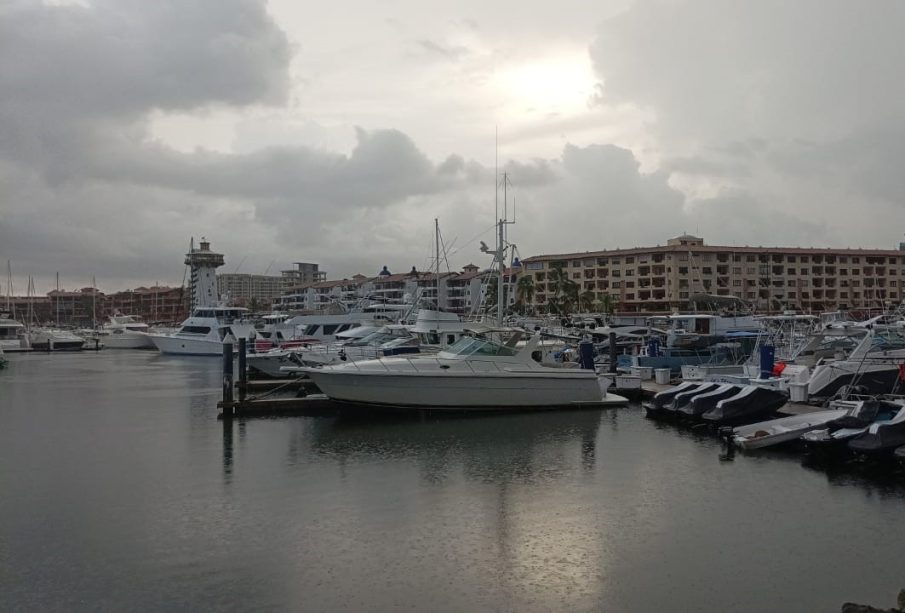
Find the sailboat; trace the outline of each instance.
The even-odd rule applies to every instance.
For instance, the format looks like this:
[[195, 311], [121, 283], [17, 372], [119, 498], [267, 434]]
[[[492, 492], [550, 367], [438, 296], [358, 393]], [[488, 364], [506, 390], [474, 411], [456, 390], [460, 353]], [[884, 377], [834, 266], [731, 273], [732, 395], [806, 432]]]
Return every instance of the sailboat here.
[[[32, 348], [36, 350], [53, 351], [81, 351], [85, 344], [85, 339], [59, 327], [59, 296], [57, 296], [56, 305], [56, 327], [30, 327], [28, 332], [29, 342]], [[28, 295], [30, 299], [29, 306], [30, 316], [29, 321], [30, 325], [34, 317], [33, 300], [35, 291], [33, 278], [29, 277]], [[57, 274], [57, 291], [59, 294], [59, 274]]]

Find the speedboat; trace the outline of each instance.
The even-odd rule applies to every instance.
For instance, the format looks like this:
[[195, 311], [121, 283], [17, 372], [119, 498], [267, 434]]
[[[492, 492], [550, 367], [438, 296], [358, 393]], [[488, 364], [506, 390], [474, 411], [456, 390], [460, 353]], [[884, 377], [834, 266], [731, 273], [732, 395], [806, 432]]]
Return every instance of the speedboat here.
[[184, 321], [177, 332], [170, 334], [151, 333], [148, 336], [160, 352], [166, 354], [196, 355], [203, 356], [217, 356], [222, 355], [224, 343], [230, 342], [236, 351], [238, 338], [254, 339], [255, 333], [253, 325], [243, 319], [247, 312], [246, 308], [219, 306], [204, 306], [195, 308], [191, 316]]
[[831, 397], [847, 387], [856, 387], [861, 394], [869, 395], [889, 393], [899, 379], [899, 366], [905, 358], [905, 334], [899, 327], [875, 329], [860, 328], [861, 340], [853, 351], [842, 359], [821, 360], [814, 368], [808, 382], [808, 396], [812, 398], [824, 398]]
[[486, 409], [490, 410], [620, 405], [628, 402], [625, 398], [606, 392], [607, 379], [599, 377], [594, 370], [543, 365], [533, 358], [539, 357], [537, 348], [541, 338], [537, 333], [522, 347], [516, 347], [524, 332], [517, 331], [504, 343], [487, 338], [465, 337], [436, 355], [420, 357], [392, 357], [331, 365], [319, 368], [301, 368], [326, 396], [334, 400], [368, 405], [423, 409]]
[[28, 332], [29, 344], [34, 350], [49, 351], [78, 351], [82, 350], [85, 344], [85, 339], [67, 330], [51, 328], [33, 328]]
[[149, 336], [151, 331], [148, 325], [141, 321], [140, 317], [116, 313], [110, 317], [98, 334], [101, 341], [106, 348], [115, 349], [154, 349], [155, 345]]
[[849, 414], [849, 409], [830, 409], [785, 417], [734, 428], [731, 435], [732, 443], [743, 449], [750, 450], [771, 446], [798, 440], [804, 433], [823, 427], [829, 422]]
[[25, 326], [19, 322], [10, 318], [0, 316], [0, 349], [6, 352], [27, 351], [31, 349]]
[[869, 426], [866, 431], [850, 440], [848, 444], [849, 449], [857, 454], [875, 456], [890, 454], [898, 447], [905, 445], [905, 407], [904, 405], [890, 421], [875, 423]]
[[[268, 351], [260, 351], [248, 354], [246, 363], [250, 373], [256, 373], [275, 378], [283, 377], [290, 373], [280, 371], [283, 367], [304, 365], [297, 355], [306, 348], [320, 346], [321, 342], [313, 339], [306, 342], [302, 341], [297, 342], [285, 343], [283, 347], [275, 348]], [[359, 326], [336, 334], [336, 338], [340, 339], [339, 343], [353, 342], [364, 338], [383, 328], [372, 326]]]
[[849, 441], [866, 432], [872, 424], [890, 421], [898, 413], [903, 405], [883, 400], [835, 400], [830, 403], [829, 408], [836, 408], [849, 407], [848, 414], [840, 418], [832, 420], [823, 427], [808, 432], [802, 435], [801, 439], [808, 451], [826, 453], [846, 449]]
[[740, 425], [757, 421], [772, 415], [788, 401], [788, 396], [781, 391], [759, 386], [748, 385], [741, 387], [736, 395], [718, 401], [713, 409], [703, 414], [702, 419], [713, 425]]

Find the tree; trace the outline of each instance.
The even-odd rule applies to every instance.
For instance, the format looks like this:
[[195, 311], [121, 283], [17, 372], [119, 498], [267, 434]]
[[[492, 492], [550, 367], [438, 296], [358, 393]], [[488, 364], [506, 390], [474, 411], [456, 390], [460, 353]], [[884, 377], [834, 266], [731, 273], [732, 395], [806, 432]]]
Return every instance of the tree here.
[[608, 294], [602, 294], [599, 299], [597, 307], [599, 311], [607, 315], [612, 315], [615, 310], [615, 305], [614, 300], [612, 295]]
[[535, 285], [532, 277], [528, 275], [523, 275], [518, 280], [516, 288], [517, 302], [520, 306], [525, 307], [532, 302], [535, 294]]
[[580, 294], [579, 299], [579, 304], [580, 310], [585, 311], [592, 311], [595, 300], [595, 293], [590, 290], [585, 290]]
[[555, 312], [563, 316], [569, 316], [579, 301], [579, 285], [567, 277], [568, 273], [564, 271], [563, 267], [561, 263], [557, 263], [550, 269], [550, 277], [554, 285], [554, 295], [549, 301], [551, 312]]

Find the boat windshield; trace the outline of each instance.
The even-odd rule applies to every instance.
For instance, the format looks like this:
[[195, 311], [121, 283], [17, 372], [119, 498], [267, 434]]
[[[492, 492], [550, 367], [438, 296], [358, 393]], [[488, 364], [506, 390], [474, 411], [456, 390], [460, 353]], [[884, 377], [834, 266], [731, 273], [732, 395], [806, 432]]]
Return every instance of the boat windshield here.
[[488, 340], [469, 337], [464, 337], [457, 342], [446, 349], [446, 352], [453, 354], [462, 356], [477, 355], [502, 356], [513, 356], [517, 353], [516, 349]]

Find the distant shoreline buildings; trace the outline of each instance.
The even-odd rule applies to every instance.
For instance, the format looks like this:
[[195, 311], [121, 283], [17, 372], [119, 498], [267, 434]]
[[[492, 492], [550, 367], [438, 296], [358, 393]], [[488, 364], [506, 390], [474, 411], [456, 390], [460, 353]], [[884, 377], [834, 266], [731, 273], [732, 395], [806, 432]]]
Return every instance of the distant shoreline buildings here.
[[[762, 314], [792, 310], [807, 313], [841, 310], [884, 309], [905, 300], [905, 243], [897, 250], [846, 248], [748, 247], [709, 245], [700, 237], [685, 234], [668, 240], [661, 246], [538, 255], [516, 262], [506, 271], [504, 289], [507, 304], [538, 313], [559, 313], [566, 287], [577, 298], [569, 306], [571, 311], [602, 310], [603, 305], [620, 314], [660, 314], [685, 309], [693, 296], [703, 294], [742, 300]], [[477, 311], [496, 275], [470, 263], [458, 272], [429, 272], [412, 269], [405, 273], [391, 273], [386, 266], [374, 277], [359, 274], [350, 278], [329, 280], [317, 263], [295, 262], [294, 267], [272, 276], [238, 273], [216, 274], [217, 292], [232, 304], [258, 310], [308, 311], [349, 309], [363, 301], [397, 303], [418, 300], [464, 316]], [[9, 297], [10, 310], [21, 320], [31, 307], [36, 320], [85, 325], [117, 312], [139, 315], [149, 322], [179, 322], [188, 314], [191, 288], [156, 286], [105, 294], [92, 287], [73, 292], [53, 290], [43, 297]]]

